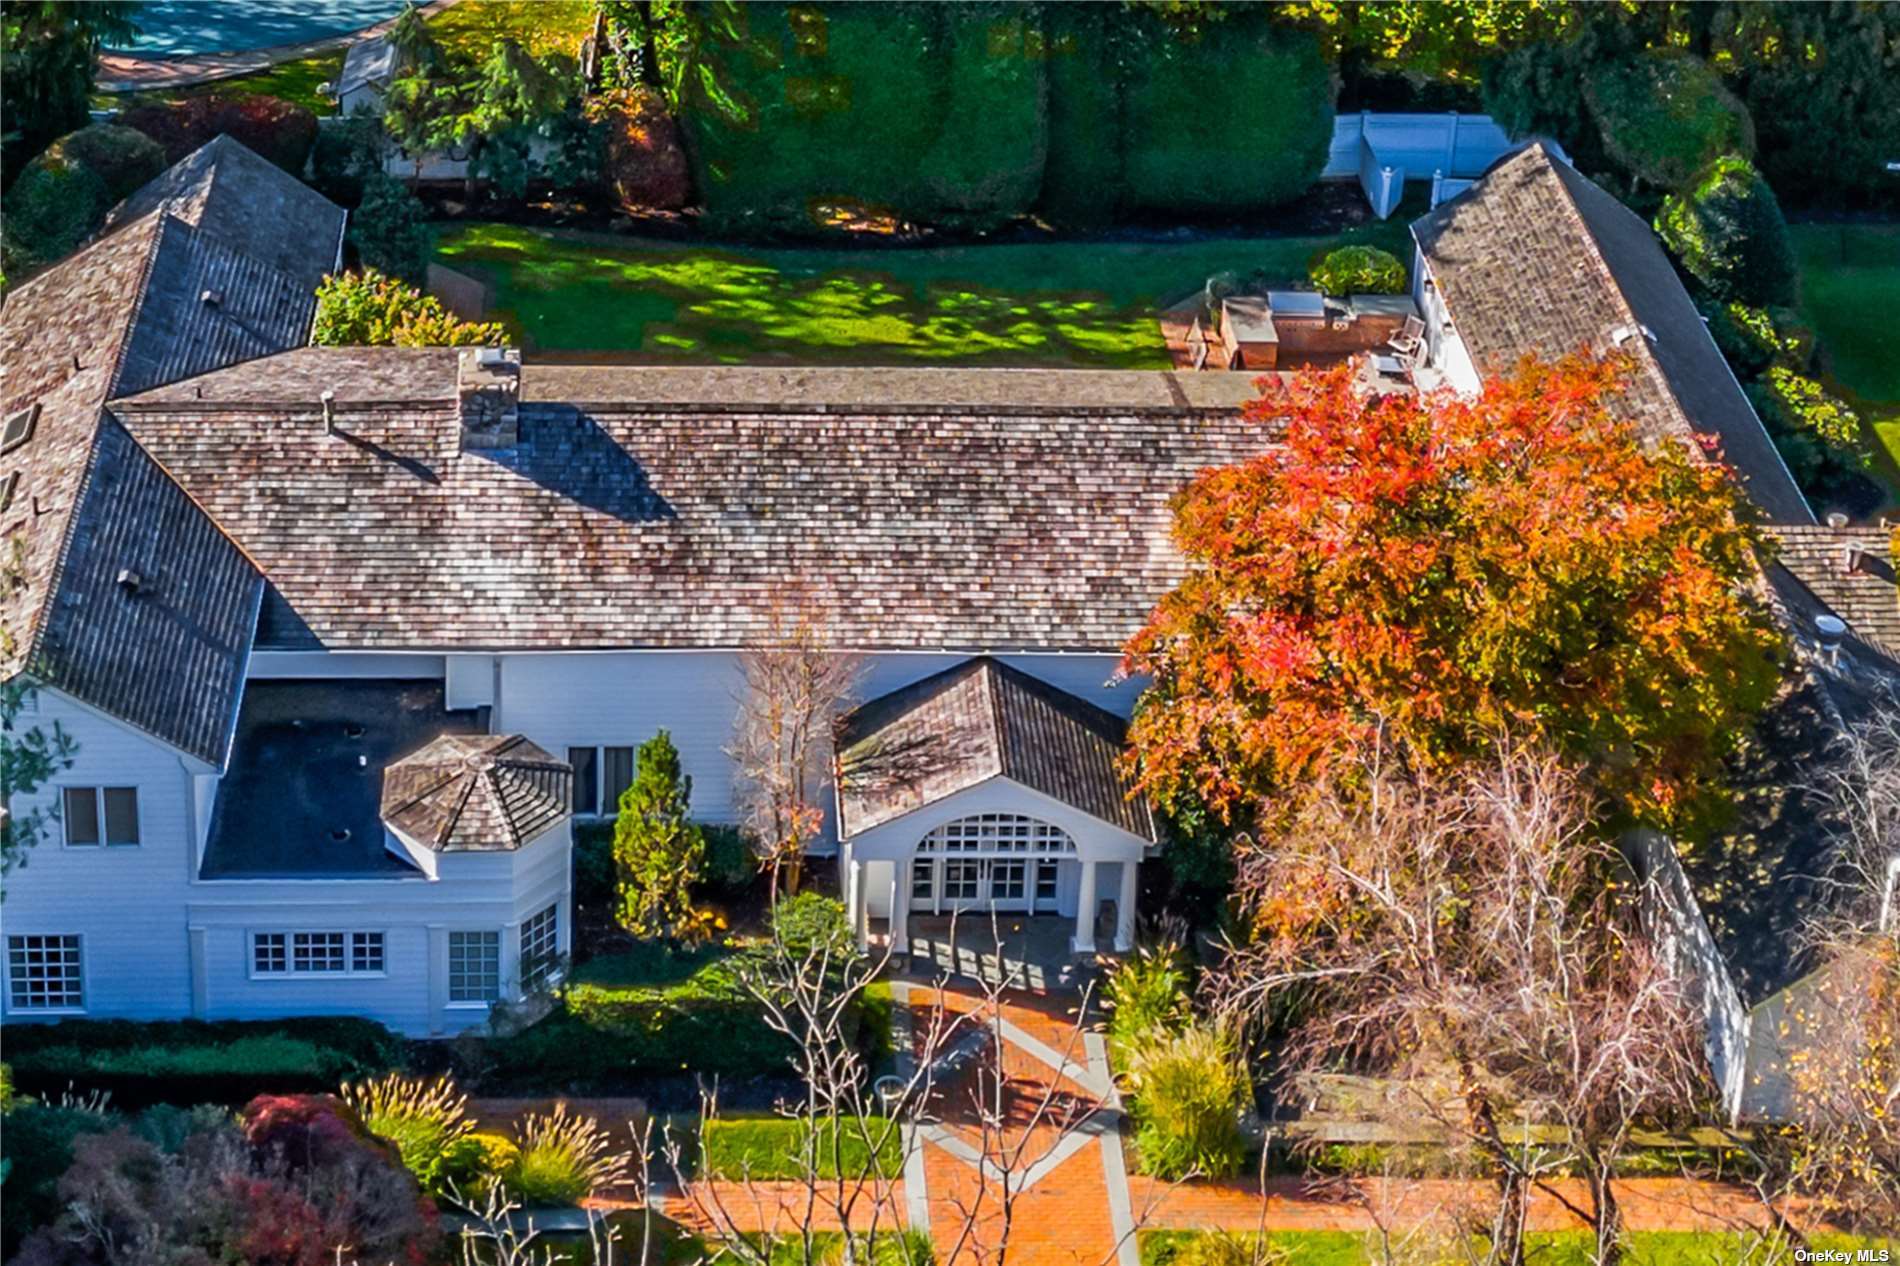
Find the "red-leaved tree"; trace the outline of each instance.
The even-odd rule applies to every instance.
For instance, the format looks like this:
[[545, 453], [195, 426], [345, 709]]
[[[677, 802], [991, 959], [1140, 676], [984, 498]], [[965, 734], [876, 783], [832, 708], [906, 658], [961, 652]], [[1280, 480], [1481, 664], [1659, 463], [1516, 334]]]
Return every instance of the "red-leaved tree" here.
[[1447, 767], [1485, 754], [1501, 731], [1581, 760], [1613, 801], [1639, 820], [1677, 826], [1719, 781], [1721, 756], [1776, 687], [1781, 641], [1756, 594], [1759, 537], [1724, 470], [1675, 443], [1649, 442], [1605, 410], [1622, 379], [1619, 364], [1576, 357], [1489, 381], [1477, 398], [1360, 394], [1347, 367], [1264, 383], [1249, 416], [1285, 428], [1285, 443], [1247, 464], [1207, 471], [1178, 498], [1174, 536], [1193, 568], [1126, 647], [1126, 671], [1153, 676], [1130, 730], [1139, 786], [1165, 808], [1204, 803], [1230, 822], [1284, 790], [1349, 767], [1375, 733], [1422, 768]]

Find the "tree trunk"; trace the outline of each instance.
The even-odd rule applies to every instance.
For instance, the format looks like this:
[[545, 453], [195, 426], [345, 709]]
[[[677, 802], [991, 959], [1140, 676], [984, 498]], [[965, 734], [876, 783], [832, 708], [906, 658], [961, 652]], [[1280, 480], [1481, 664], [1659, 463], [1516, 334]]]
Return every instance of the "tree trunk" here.
[[1622, 1222], [1620, 1206], [1614, 1188], [1609, 1165], [1592, 1165], [1589, 1169], [1595, 1215], [1596, 1260], [1599, 1266], [1620, 1266], [1623, 1257]]
[[641, 39], [639, 77], [643, 84], [658, 91], [661, 86], [655, 32], [655, 24], [652, 0], [640, 0], [636, 6], [641, 16]]
[[1524, 1230], [1527, 1214], [1526, 1184], [1509, 1159], [1509, 1152], [1497, 1124], [1495, 1110], [1487, 1093], [1479, 1085], [1466, 1067], [1463, 1092], [1473, 1132], [1494, 1164], [1499, 1203], [1493, 1226], [1494, 1260], [1504, 1266], [1525, 1266]]

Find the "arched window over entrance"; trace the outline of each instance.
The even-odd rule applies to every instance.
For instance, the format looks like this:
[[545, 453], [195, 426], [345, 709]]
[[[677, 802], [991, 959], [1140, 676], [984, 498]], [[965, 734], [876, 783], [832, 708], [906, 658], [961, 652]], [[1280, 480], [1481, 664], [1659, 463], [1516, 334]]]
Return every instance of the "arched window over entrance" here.
[[988, 813], [957, 819], [935, 828], [920, 841], [911, 870], [911, 909], [938, 912], [965, 909], [992, 909], [1022, 911], [1056, 911], [1064, 871], [1077, 867], [1075, 840], [1058, 826], [1022, 814]]

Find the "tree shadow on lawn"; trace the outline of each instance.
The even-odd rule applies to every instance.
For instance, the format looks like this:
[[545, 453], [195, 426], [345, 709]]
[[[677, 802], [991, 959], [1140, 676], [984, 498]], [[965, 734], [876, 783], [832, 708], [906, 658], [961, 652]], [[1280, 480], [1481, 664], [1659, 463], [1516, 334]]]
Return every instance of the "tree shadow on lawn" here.
[[687, 363], [781, 359], [851, 363], [969, 363], [1078, 365], [1102, 368], [1166, 368], [1169, 362], [1153, 308], [1146, 304], [1118, 305], [1099, 292], [1011, 292], [963, 282], [930, 280], [913, 285], [889, 274], [857, 269], [803, 276], [745, 256], [720, 252], [606, 252], [513, 231], [484, 231], [445, 245], [441, 253], [455, 268], [480, 273], [495, 287], [496, 311], [533, 351], [612, 351], [632, 360]]

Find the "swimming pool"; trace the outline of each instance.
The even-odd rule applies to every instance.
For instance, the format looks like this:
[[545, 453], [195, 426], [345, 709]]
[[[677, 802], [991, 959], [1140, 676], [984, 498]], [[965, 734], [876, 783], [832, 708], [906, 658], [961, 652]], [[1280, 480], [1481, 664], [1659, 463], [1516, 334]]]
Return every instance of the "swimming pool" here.
[[402, 8], [402, 0], [151, 0], [137, 9], [132, 17], [141, 32], [128, 51], [149, 56], [170, 56], [248, 50], [310, 41], [349, 33], [393, 16]]

